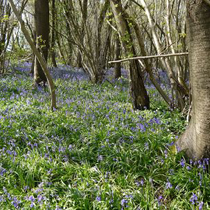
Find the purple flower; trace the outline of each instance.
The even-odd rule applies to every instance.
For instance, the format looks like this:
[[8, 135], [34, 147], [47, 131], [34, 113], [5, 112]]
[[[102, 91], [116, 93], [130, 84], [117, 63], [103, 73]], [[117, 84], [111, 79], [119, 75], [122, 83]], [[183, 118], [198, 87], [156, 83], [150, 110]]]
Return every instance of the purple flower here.
[[159, 195], [158, 200], [158, 204], [160, 207], [161, 204], [161, 200], [162, 202], [163, 196], [161, 195]]
[[72, 150], [73, 146], [70, 144], [68, 148], [70, 150]]
[[143, 132], [147, 131], [146, 130], [145, 126], [143, 124], [139, 123], [137, 125], [139, 129]]
[[166, 150], [164, 151], [165, 157], [166, 159], [168, 156], [168, 151]]
[[135, 183], [139, 188], [140, 184], [137, 180]]
[[154, 118], [156, 124], [161, 124], [160, 120], [158, 118]]
[[18, 208], [18, 203], [14, 201], [12, 203], [15, 208]]
[[185, 160], [183, 159], [181, 159], [180, 164], [183, 168], [185, 165]]
[[34, 202], [35, 200], [34, 196], [31, 195], [29, 198], [30, 201]]
[[3, 168], [2, 168], [0, 172], [0, 175], [3, 176], [6, 172], [7, 170]]
[[22, 202], [20, 201], [15, 197], [14, 196], [12, 203], [15, 208], [16, 208], [20, 207], [18, 205]]
[[202, 210], [203, 208], [204, 202], [202, 202], [204, 201], [200, 202], [199, 206], [199, 210]]
[[60, 146], [62, 147], [59, 147], [58, 151], [59, 149], [59, 154], [60, 152], [64, 153], [66, 149], [67, 148]]
[[149, 150], [149, 144], [147, 142], [143, 145], [145, 146], [145, 150]]
[[206, 165], [209, 165], [209, 158], [205, 158], [204, 160], [206, 163]]
[[47, 182], [46, 184], [47, 186], [51, 186], [52, 184], [52, 182]]
[[97, 196], [96, 199], [97, 201], [101, 201], [101, 197], [99, 196]]
[[144, 180], [142, 178], [140, 182], [141, 186], [145, 185], [144, 184]]
[[4, 202], [5, 200], [5, 199], [1, 194], [0, 198], [0, 202]]
[[31, 208], [35, 207], [35, 205], [33, 201], [30, 205]]
[[171, 189], [172, 188], [172, 184], [168, 181], [166, 184], [166, 189]]
[[125, 199], [122, 199], [121, 201], [121, 205], [123, 206], [127, 206], [125, 205], [129, 202]]
[[25, 186], [24, 189], [24, 191], [27, 191], [29, 188], [29, 186]]
[[194, 205], [197, 200], [198, 200], [197, 195], [193, 193], [193, 194], [190, 199], [190, 202]]
[[41, 202], [43, 199], [44, 201], [44, 199], [43, 195], [39, 195], [37, 196], [38, 202]]
[[7, 153], [10, 155], [14, 154], [11, 152], [13, 151], [8, 150], [7, 149]]

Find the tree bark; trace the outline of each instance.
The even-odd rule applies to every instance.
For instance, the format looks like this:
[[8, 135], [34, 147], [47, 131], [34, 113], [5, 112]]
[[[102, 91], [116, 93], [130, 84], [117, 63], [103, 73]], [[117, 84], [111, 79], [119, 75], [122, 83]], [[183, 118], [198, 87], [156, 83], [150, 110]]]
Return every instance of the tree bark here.
[[56, 33], [55, 35], [56, 31], [55, 33], [56, 21], [56, 11], [55, 0], [52, 0], [52, 30], [51, 35], [52, 33], [51, 46], [51, 55], [52, 63], [54, 67], [57, 67], [56, 58], [55, 47], [55, 43]]
[[187, 26], [188, 44], [189, 52], [190, 74], [190, 79], [192, 90], [192, 118], [188, 127], [184, 133], [179, 139], [176, 144], [180, 150], [186, 150], [187, 155], [191, 158], [198, 159], [205, 157], [210, 157], [210, 64], [209, 60], [210, 50], [210, 6], [203, 1], [197, 1], [195, 4], [195, 0], [187, 0]]
[[[118, 60], [120, 59], [121, 51], [121, 49], [119, 36], [117, 33], [116, 37], [115, 46], [115, 59]], [[121, 76], [121, 63], [119, 62], [120, 63], [115, 63], [115, 76], [114, 74], [115, 79], [120, 78]]]
[[[46, 63], [48, 58], [49, 40], [49, 1], [47, 0], [35, 0], [35, 20], [36, 38], [37, 38], [36, 43], [38, 49], [39, 49], [46, 61]], [[36, 56], [35, 60], [34, 71], [34, 80], [36, 84], [41, 84], [39, 83], [44, 82], [44, 84], [47, 80], [47, 79], [39, 62]]]

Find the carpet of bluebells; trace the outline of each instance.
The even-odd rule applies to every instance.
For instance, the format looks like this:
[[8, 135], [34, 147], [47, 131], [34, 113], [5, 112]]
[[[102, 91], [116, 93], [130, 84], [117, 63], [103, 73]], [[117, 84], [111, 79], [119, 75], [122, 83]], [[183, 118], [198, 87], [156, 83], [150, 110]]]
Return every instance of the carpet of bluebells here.
[[15, 69], [12, 74], [0, 77], [0, 210], [7, 210], [19, 209], [56, 210], [66, 209], [71, 210], [121, 210], [190, 209], [196, 210], [209, 209], [210, 194], [209, 159], [197, 161], [187, 160], [182, 153], [175, 154], [172, 149], [174, 142], [183, 131], [186, 125], [185, 118], [177, 111], [171, 111], [160, 98], [153, 86], [148, 83], [147, 88], [151, 98], [151, 110], [139, 111], [133, 111], [129, 97], [128, 80], [124, 71], [125, 76], [117, 80], [113, 80], [111, 70], [107, 75], [107, 79], [101, 85], [95, 85], [90, 83], [87, 76], [80, 70], [63, 67], [51, 71], [55, 80], [58, 100], [58, 109], [51, 112], [49, 107], [50, 103], [49, 92], [47, 88], [34, 88], [32, 78], [29, 73], [29, 66], [25, 65]]

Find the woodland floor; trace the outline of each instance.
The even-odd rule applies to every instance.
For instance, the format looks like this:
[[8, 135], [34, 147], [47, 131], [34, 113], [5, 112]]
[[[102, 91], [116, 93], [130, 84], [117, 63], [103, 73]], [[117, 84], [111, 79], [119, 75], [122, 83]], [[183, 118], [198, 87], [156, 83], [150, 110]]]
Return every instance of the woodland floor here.
[[[207, 159], [196, 162], [185, 159], [183, 153], [174, 154], [173, 143], [183, 131], [186, 125], [184, 117], [176, 110], [172, 112], [160, 98], [153, 86], [147, 81], [147, 87], [151, 100], [151, 110], [139, 111], [133, 111], [130, 103], [128, 87], [128, 80], [124, 71], [124, 77], [117, 80], [112, 80], [112, 70], [107, 75], [107, 79], [100, 85], [94, 85], [89, 82], [87, 75], [80, 71], [61, 66], [57, 69], [52, 70], [57, 88], [58, 109], [51, 113], [49, 107], [49, 93], [47, 89], [40, 88], [34, 89], [33, 80], [29, 73], [29, 65], [25, 64], [14, 69], [11, 74], [0, 78], [0, 193], [0, 209], [4, 210], [13, 209], [50, 209], [87, 210], [96, 209], [100, 210], [123, 209], [133, 210], [141, 209], [145, 210], [164, 209], [209, 209], [210, 193], [209, 160]], [[167, 84], [162, 86], [167, 92]]]

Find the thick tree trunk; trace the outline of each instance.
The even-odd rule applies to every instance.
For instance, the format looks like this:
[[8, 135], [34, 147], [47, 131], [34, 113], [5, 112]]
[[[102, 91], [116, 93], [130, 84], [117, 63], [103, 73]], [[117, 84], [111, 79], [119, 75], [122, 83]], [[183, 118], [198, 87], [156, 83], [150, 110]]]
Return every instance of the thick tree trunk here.
[[[37, 48], [39, 48], [44, 57], [47, 63], [48, 54], [49, 42], [49, 1], [47, 0], [35, 0], [35, 23], [37, 42]], [[37, 58], [35, 59], [34, 72], [34, 80], [37, 85], [42, 82], [46, 83], [47, 79], [41, 66]]]
[[188, 39], [189, 56], [190, 70], [190, 78], [192, 90], [192, 119], [188, 128], [180, 138], [177, 143], [178, 148], [182, 150], [186, 150], [187, 155], [192, 158], [199, 159], [205, 157], [210, 157], [210, 64], [209, 60], [210, 56], [210, 6], [203, 1], [199, 1], [196, 4], [194, 0], [187, 0], [187, 6], [188, 12], [187, 21], [188, 33], [187, 31]]

